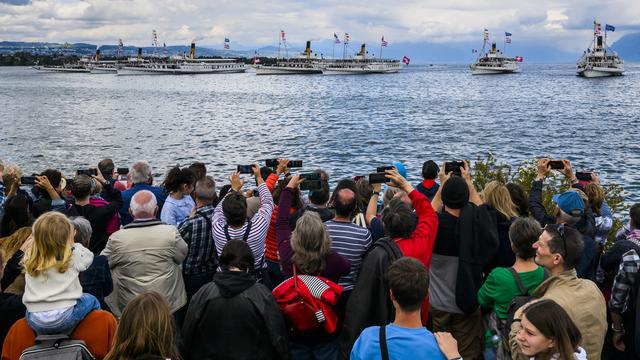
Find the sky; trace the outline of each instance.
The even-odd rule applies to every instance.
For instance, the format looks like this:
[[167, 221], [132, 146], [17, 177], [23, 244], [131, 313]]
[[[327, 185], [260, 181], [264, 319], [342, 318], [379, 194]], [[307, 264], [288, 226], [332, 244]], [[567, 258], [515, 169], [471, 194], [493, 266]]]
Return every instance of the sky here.
[[307, 40], [318, 41], [331, 41], [335, 32], [342, 38], [345, 32], [349, 33], [353, 42], [379, 42], [382, 35], [392, 47], [394, 42], [409, 43], [450, 43], [476, 41], [481, 42], [483, 29], [489, 29], [491, 37], [501, 42], [505, 30], [512, 33], [513, 42], [545, 44], [569, 51], [581, 51], [590, 40], [594, 19], [616, 26], [616, 31], [609, 34], [609, 43], [628, 33], [640, 32], [640, 0], [613, 1], [591, 0], [512, 0], [506, 1], [482, 0], [404, 0], [400, 1], [378, 0], [359, 1], [341, 0], [245, 0], [241, 1], [177, 0], [0, 0], [0, 41], [85, 42], [95, 44], [116, 44], [120, 37], [125, 45], [150, 46], [152, 29], [157, 31], [160, 44], [175, 45], [186, 45], [194, 40], [201, 46], [220, 46], [226, 36], [234, 43], [249, 47], [277, 45], [279, 30], [285, 30], [288, 43], [300, 44]]

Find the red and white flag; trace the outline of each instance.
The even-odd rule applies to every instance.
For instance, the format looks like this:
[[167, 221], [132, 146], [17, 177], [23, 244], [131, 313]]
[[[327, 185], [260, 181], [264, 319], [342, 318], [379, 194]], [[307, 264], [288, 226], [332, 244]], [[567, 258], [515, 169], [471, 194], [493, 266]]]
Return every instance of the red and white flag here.
[[595, 34], [599, 36], [602, 34], [602, 28], [600, 23], [595, 23], [594, 21], [595, 27]]
[[410, 61], [410, 58], [406, 56], [404, 56], [402, 60], [402, 61], [405, 65], [409, 65]]
[[523, 62], [524, 58], [521, 56], [516, 56], [515, 59], [517, 62]]

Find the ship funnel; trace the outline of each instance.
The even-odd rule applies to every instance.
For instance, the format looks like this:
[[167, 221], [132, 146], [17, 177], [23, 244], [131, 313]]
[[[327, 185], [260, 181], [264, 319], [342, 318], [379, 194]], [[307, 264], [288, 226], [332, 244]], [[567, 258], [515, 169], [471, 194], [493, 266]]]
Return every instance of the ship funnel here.
[[95, 60], [96, 62], [100, 60], [100, 51], [98, 48], [96, 51]]
[[142, 48], [138, 48], [138, 53], [137, 57], [138, 61], [142, 61]]
[[366, 53], [366, 44], [363, 43], [361, 46], [360, 52], [356, 55], [364, 57]]
[[310, 41], [307, 41], [306, 43], [306, 47], [304, 53], [308, 59], [309, 57], [310, 59], [311, 52]]
[[597, 49], [601, 49], [603, 46], [603, 38], [600, 34], [598, 37], [597, 35], [597, 40], [596, 45], [597, 43]]
[[192, 61], [195, 57], [195, 42], [192, 42], [191, 45], [190, 50], [189, 57]]
[[491, 53], [494, 54], [496, 53], [496, 44], [494, 41], [492, 44]]

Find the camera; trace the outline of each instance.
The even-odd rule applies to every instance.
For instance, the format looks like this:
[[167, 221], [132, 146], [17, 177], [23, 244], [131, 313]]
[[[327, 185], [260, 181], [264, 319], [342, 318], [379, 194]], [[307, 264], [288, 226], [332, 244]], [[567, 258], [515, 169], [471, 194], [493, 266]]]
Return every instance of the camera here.
[[300, 168], [303, 166], [302, 161], [303, 160], [289, 160], [287, 166], [289, 168]]
[[251, 165], [237, 165], [237, 171], [241, 174], [252, 174], [253, 172], [253, 166]]
[[592, 179], [592, 173], [590, 172], [576, 172], [576, 178], [581, 181], [591, 181]]
[[24, 176], [20, 178], [20, 180], [21, 184], [26, 185], [35, 185], [36, 177], [34, 176]]
[[554, 170], [560, 170], [564, 169], [564, 164], [562, 160], [550, 160], [548, 164], [549, 167]]
[[387, 183], [391, 181], [390, 179], [386, 177], [386, 173], [382, 172], [376, 172], [378, 173], [373, 173], [369, 174], [369, 183], [372, 184], [378, 184]]
[[270, 167], [277, 167], [278, 165], [278, 159], [266, 159], [265, 162], [265, 166]]
[[90, 168], [92, 169], [81, 169], [77, 170], [76, 174], [78, 175], [82, 175], [93, 176], [97, 175], [97, 170], [94, 168]]
[[300, 190], [306, 191], [307, 190], [317, 190], [322, 188], [321, 180], [306, 180], [300, 184]]
[[387, 170], [393, 170], [394, 168], [394, 166], [383, 166], [381, 167], [377, 167], [376, 170], [377, 173], [383, 173]]
[[310, 173], [304, 173], [299, 175], [299, 178], [305, 180], [303, 181], [321, 180], [320, 177], [320, 173], [318, 172], [314, 172]]
[[464, 162], [462, 161], [454, 161], [450, 162], [446, 162], [445, 165], [445, 174], [453, 173], [453, 175], [460, 176], [461, 176], [461, 167], [464, 167]]

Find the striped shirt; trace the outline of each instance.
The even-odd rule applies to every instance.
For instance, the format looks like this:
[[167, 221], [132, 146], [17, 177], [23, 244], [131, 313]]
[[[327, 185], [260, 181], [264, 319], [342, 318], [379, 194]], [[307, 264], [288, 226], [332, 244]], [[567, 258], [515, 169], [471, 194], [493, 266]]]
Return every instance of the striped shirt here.
[[[252, 251], [255, 261], [255, 268], [257, 271], [262, 263], [262, 268], [266, 268], [268, 264], [264, 261], [265, 251], [265, 241], [271, 218], [273, 209], [273, 198], [266, 185], [263, 183], [258, 186], [261, 205], [258, 211], [251, 220], [251, 228], [247, 238], [247, 242]], [[222, 209], [224, 199], [221, 199], [213, 214], [212, 221], [213, 230], [212, 234], [218, 255], [220, 256], [224, 247], [227, 242], [224, 229], [227, 224], [227, 221]], [[228, 227], [229, 237], [234, 240], [242, 240], [246, 232], [247, 222], [243, 226], [239, 228]]]
[[339, 279], [339, 285], [343, 286], [345, 291], [352, 290], [356, 283], [365, 252], [367, 251], [372, 244], [372, 238], [368, 229], [352, 223], [330, 220], [324, 223], [327, 227], [330, 235], [332, 245], [332, 249], [350, 261], [351, 265], [350, 274]]

